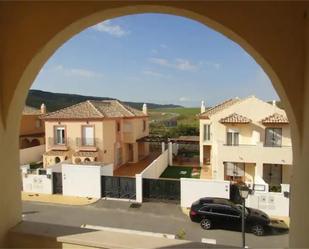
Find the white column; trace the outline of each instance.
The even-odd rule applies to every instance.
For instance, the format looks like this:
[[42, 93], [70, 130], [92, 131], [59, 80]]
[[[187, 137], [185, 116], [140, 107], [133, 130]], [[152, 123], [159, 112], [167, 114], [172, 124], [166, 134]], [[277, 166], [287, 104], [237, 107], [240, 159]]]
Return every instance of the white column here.
[[169, 165], [172, 165], [173, 163], [173, 153], [172, 146], [172, 142], [169, 142], [168, 145], [168, 152], [169, 158], [168, 156], [169, 160]]
[[263, 163], [261, 162], [257, 162], [255, 168], [255, 182], [257, 177], [263, 178]]
[[137, 174], [135, 175], [136, 183], [136, 202], [141, 203], [142, 203], [143, 199], [143, 195], [142, 182], [143, 178], [142, 180], [142, 176], [141, 174]]
[[165, 149], [165, 142], [162, 142], [161, 145], [162, 149], [162, 153], [164, 153]]

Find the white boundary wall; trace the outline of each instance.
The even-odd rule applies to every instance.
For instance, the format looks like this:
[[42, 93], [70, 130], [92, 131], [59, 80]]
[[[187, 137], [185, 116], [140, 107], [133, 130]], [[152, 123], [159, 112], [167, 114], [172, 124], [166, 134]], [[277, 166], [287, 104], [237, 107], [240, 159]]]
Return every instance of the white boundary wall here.
[[168, 150], [165, 150], [162, 154], [151, 163], [148, 167], [143, 170], [140, 174], [142, 177], [143, 178], [159, 178], [160, 176], [167, 167], [168, 165], [168, 159], [169, 155], [168, 154]]
[[249, 207], [259, 209], [267, 213], [268, 215], [273, 216], [280, 216], [289, 217], [289, 212], [290, 200], [288, 197], [284, 196], [284, 192], [289, 192], [289, 185], [287, 184], [282, 184], [282, 192], [277, 192], [279, 193], [273, 192], [261, 192], [255, 191], [253, 195], [249, 195], [246, 201], [246, 206]]
[[[168, 166], [169, 162], [169, 150], [167, 149], [146, 168], [139, 174], [135, 174], [136, 184], [136, 202], [141, 203], [142, 203], [143, 199], [143, 178], [149, 178], [156, 179], [160, 177], [160, 176], [163, 172]], [[163, 150], [163, 146], [162, 144], [162, 148]]]
[[107, 165], [101, 166], [101, 175], [106, 176], [113, 176], [113, 172], [114, 166], [113, 164], [109, 164]]
[[187, 178], [181, 178], [180, 181], [181, 187], [180, 192], [181, 190], [181, 207], [191, 207], [192, 203], [197, 200], [204, 197], [217, 197], [230, 199], [230, 182], [228, 181], [221, 181], [201, 179]]
[[63, 191], [63, 195], [70, 196], [86, 197], [101, 198], [101, 166], [78, 165], [62, 164], [62, 177]]
[[20, 165], [23, 165], [28, 164], [34, 162], [42, 161], [43, 155], [43, 154], [45, 151], [45, 145], [41, 145], [37, 146], [23, 149], [20, 149]]
[[35, 193], [52, 194], [53, 192], [53, 180], [51, 170], [46, 169], [48, 170], [46, 175], [30, 174], [27, 173], [27, 167], [22, 167], [22, 182], [23, 190], [24, 192]]

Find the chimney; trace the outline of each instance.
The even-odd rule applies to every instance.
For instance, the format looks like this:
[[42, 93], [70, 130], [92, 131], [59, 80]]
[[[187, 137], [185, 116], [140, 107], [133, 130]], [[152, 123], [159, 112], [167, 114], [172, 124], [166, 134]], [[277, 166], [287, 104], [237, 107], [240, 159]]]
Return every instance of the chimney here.
[[273, 107], [274, 106], [276, 106], [276, 101], [274, 99], [272, 102]]
[[42, 103], [40, 108], [41, 112], [41, 114], [46, 114], [46, 107], [44, 103]]
[[204, 113], [206, 110], [205, 102], [203, 101], [201, 101], [201, 113]]
[[146, 115], [148, 115], [147, 105], [148, 104], [144, 103], [142, 108], [142, 112]]

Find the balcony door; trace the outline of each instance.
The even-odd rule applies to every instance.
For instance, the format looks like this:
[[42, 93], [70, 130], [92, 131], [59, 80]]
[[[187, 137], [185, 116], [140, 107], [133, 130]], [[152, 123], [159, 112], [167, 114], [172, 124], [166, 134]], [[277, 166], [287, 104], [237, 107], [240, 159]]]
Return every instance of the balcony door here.
[[282, 165], [276, 164], [264, 164], [263, 167], [263, 178], [265, 182], [269, 184], [270, 187], [275, 186], [280, 186], [282, 182]]
[[82, 129], [82, 145], [85, 146], [94, 146], [94, 127], [92, 126], [83, 126]]
[[239, 131], [235, 129], [228, 129], [227, 133], [226, 144], [230, 146], [238, 146], [239, 144]]
[[56, 126], [55, 129], [55, 144], [58, 145], [64, 145], [65, 143], [65, 127], [63, 126]]
[[265, 131], [265, 144], [266, 146], [275, 147], [280, 147], [282, 144], [282, 128], [266, 128]]

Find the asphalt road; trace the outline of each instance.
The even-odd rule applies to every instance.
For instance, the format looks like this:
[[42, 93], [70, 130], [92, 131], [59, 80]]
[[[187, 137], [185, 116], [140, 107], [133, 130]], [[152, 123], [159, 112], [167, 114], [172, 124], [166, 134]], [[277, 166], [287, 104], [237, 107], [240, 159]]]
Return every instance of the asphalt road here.
[[[86, 206], [74, 206], [60, 205], [23, 201], [23, 219], [29, 221], [56, 224], [79, 227], [83, 224], [129, 229], [162, 233], [176, 234], [183, 230], [185, 233], [185, 239], [200, 242], [202, 238], [215, 239], [217, 244], [235, 246], [241, 246], [241, 232], [221, 230], [214, 230], [206, 231], [201, 229], [199, 224], [191, 222], [188, 216], [183, 213], [178, 205], [169, 203], [143, 203], [141, 207], [137, 208], [130, 208], [129, 202], [117, 201], [104, 201], [102, 200], [94, 204]], [[282, 248], [288, 246], [288, 234], [277, 233], [275, 234], [259, 237], [250, 234], [246, 234], [246, 243], [249, 247], [270, 248]]]

